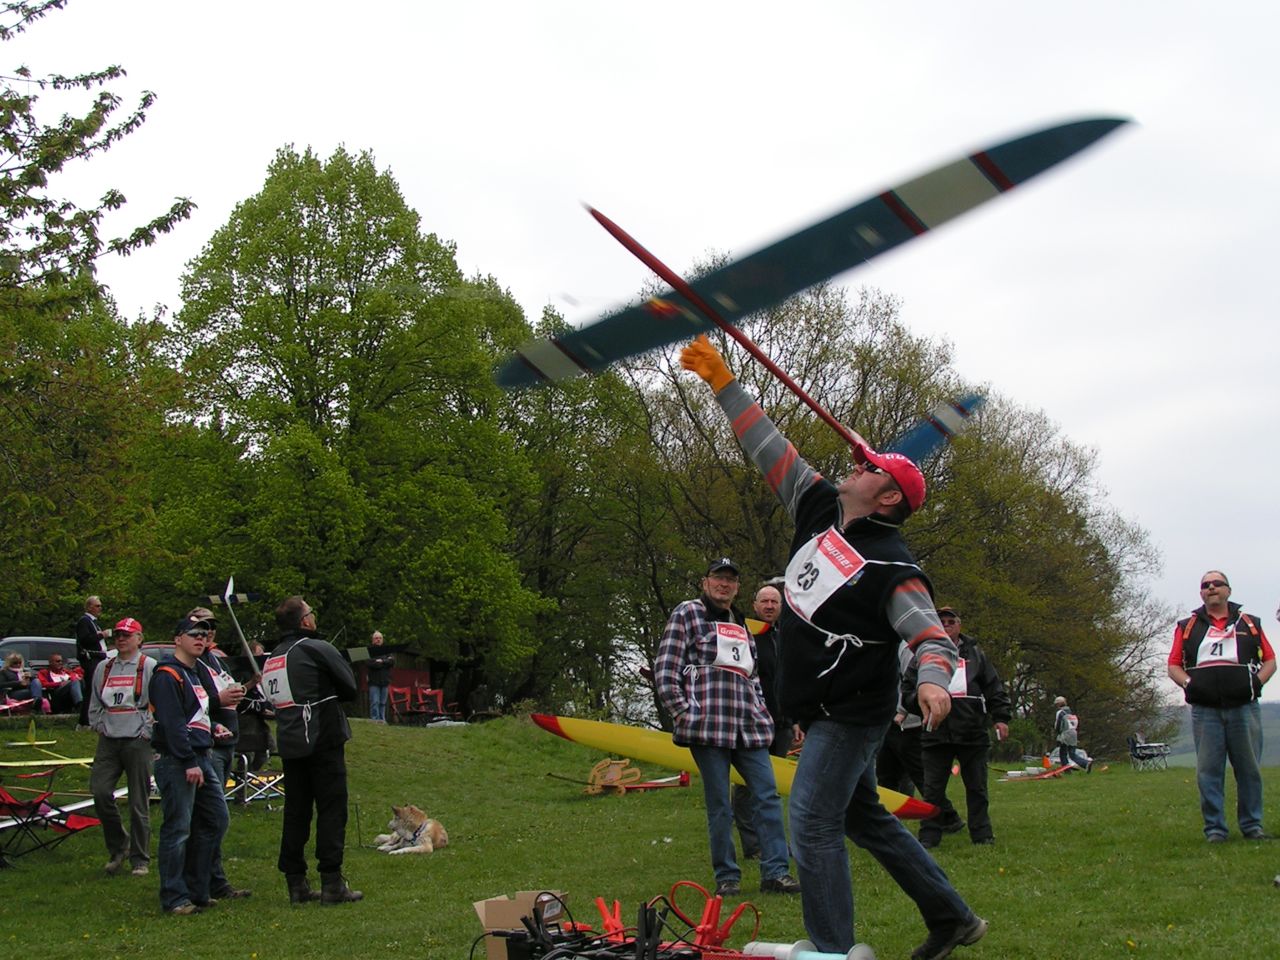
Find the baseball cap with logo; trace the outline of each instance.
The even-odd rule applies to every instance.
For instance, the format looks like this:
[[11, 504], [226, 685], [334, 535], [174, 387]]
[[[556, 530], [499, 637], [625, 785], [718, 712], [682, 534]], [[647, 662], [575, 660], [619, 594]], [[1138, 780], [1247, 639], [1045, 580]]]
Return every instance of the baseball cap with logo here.
[[143, 633], [143, 628], [139, 621], [130, 617], [126, 617], [117, 622], [114, 627], [114, 633], [120, 633], [139, 634]]
[[723, 570], [728, 570], [736, 575], [740, 573], [738, 566], [729, 558], [725, 557], [721, 557], [712, 561], [709, 566], [707, 572], [707, 576], [709, 576]]
[[906, 456], [896, 453], [879, 453], [863, 444], [856, 444], [853, 450], [854, 459], [860, 463], [870, 463], [892, 477], [902, 492], [909, 508], [914, 511], [922, 506], [926, 497], [926, 482], [918, 466]]

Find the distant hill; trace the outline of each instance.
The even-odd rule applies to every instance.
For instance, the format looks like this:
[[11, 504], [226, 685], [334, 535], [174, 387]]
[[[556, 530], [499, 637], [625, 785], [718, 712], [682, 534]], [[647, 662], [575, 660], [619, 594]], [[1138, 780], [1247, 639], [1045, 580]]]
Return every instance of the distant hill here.
[[[1191, 725], [1191, 710], [1184, 703], [1170, 708], [1171, 713], [1178, 718], [1180, 722], [1178, 735], [1170, 744], [1172, 752], [1170, 758], [1170, 764], [1180, 766], [1195, 766], [1195, 756]], [[1264, 746], [1262, 762], [1263, 766], [1280, 766], [1280, 703], [1272, 702], [1262, 702], [1261, 707]]]

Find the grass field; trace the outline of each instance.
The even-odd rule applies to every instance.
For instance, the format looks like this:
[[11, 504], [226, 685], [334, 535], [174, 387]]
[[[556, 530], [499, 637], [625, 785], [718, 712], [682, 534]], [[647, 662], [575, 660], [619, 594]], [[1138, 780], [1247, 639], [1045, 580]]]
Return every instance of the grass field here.
[[[576, 919], [596, 920], [593, 898], [619, 899], [629, 920], [640, 903], [685, 878], [711, 884], [701, 795], [698, 786], [620, 797], [589, 797], [548, 772], [583, 778], [600, 755], [552, 737], [523, 720], [505, 719], [475, 726], [432, 729], [385, 727], [358, 720], [348, 752], [352, 808], [345, 871], [367, 899], [356, 905], [290, 907], [275, 864], [281, 813], [258, 803], [234, 810], [223, 854], [231, 881], [254, 890], [253, 898], [183, 919], [159, 913], [157, 877], [104, 876], [105, 851], [98, 831], [75, 836], [51, 852], [36, 852], [0, 874], [0, 938], [10, 957], [50, 960], [69, 958], [191, 957], [278, 960], [293, 958], [466, 958], [480, 929], [471, 902], [524, 889], [564, 889]], [[1114, 760], [1109, 769], [1058, 781], [992, 784], [992, 810], [999, 843], [975, 848], [963, 837], [947, 837], [937, 856], [968, 902], [992, 923], [986, 940], [956, 955], [975, 959], [1128, 957], [1247, 960], [1279, 957], [1280, 842], [1207, 845], [1201, 835], [1193, 774], [1183, 770], [1138, 774]], [[907, 957], [924, 932], [912, 905], [868, 858], [855, 850], [852, 858], [858, 901], [858, 936], [872, 945], [881, 959]], [[369, 848], [389, 817], [389, 803], [415, 802], [447, 825], [452, 845], [431, 856], [388, 857]], [[803, 936], [799, 899], [754, 893], [759, 879], [753, 862], [744, 869], [744, 891], [763, 911], [760, 940], [791, 941]], [[45, 724], [65, 756], [91, 755], [94, 737]], [[1280, 830], [1280, 770], [1267, 768], [1268, 827]], [[73, 767], [58, 776], [63, 788], [85, 781], [85, 772]], [[752, 931], [744, 918], [729, 945], [741, 947]], [[0, 728], [3, 741], [24, 736], [26, 727]], [[153, 807], [153, 855], [159, 816]]]

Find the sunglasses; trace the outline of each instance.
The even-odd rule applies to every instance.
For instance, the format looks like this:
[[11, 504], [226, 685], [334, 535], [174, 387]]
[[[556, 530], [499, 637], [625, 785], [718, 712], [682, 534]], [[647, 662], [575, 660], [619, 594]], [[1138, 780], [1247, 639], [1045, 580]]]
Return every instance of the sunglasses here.
[[862, 464], [863, 468], [865, 472], [867, 472], [879, 475], [887, 475], [887, 471], [880, 467], [867, 461]]
[[211, 631], [203, 630], [190, 630], [185, 634], [188, 636], [199, 639], [207, 639], [212, 633]]
[[1229, 585], [1225, 580], [1207, 580], [1202, 582], [1200, 586], [1201, 590], [1204, 590], [1216, 587], [1225, 587]]

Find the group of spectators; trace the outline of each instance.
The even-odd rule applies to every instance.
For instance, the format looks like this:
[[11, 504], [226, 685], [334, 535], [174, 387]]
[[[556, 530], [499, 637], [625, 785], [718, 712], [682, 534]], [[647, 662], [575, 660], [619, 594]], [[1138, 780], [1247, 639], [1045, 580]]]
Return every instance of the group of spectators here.
[[22, 654], [15, 651], [6, 656], [0, 671], [0, 693], [6, 701], [17, 704], [30, 702], [35, 710], [47, 713], [66, 713], [78, 711], [83, 699], [83, 670], [77, 665], [68, 666], [61, 654], [51, 654], [46, 666], [34, 672], [26, 664]]
[[[109, 856], [104, 871], [117, 876], [128, 862], [133, 877], [151, 872], [149, 796], [153, 779], [160, 795], [162, 818], [156, 853], [161, 909], [173, 915], [192, 915], [220, 902], [247, 898], [252, 892], [230, 882], [222, 865], [222, 844], [229, 825], [225, 791], [243, 728], [275, 718], [286, 796], [278, 867], [285, 876], [290, 902], [345, 903], [363, 898], [348, 886], [341, 872], [347, 812], [345, 745], [351, 732], [340, 703], [354, 700], [358, 688], [349, 664], [316, 628], [316, 615], [303, 598], [296, 596], [283, 600], [274, 613], [281, 641], [269, 657], [257, 646], [249, 680], [242, 683], [229, 671], [217, 643], [218, 621], [209, 608], [193, 607], [172, 629], [172, 646], [158, 658], [143, 653], [143, 626], [133, 617], [122, 618], [111, 631], [98, 627], [101, 599], [90, 596], [76, 630], [78, 649], [88, 670], [82, 721], [99, 735], [89, 779]], [[316, 818], [316, 856], [322, 883], [318, 892], [308, 884], [305, 847], [310, 837], [313, 810]], [[122, 775], [127, 781], [130, 823], [127, 834], [114, 795]], [[259, 764], [267, 750], [255, 747]]]

